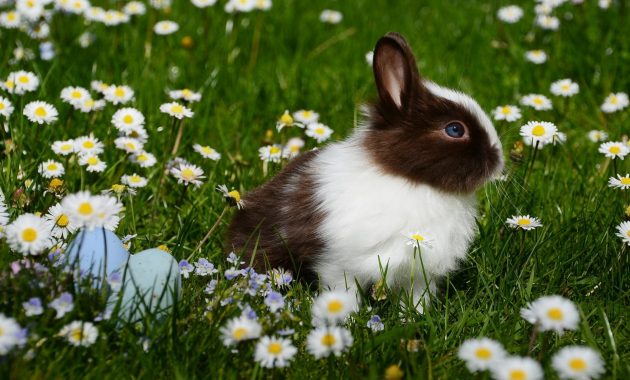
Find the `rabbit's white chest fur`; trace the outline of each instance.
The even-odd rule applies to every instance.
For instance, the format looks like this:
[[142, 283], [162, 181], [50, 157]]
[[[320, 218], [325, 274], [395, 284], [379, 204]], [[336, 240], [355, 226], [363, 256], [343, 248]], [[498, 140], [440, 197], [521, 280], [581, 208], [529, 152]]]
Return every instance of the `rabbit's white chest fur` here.
[[316, 201], [326, 216], [320, 227], [320, 236], [324, 242], [324, 251], [315, 262], [315, 267], [323, 286], [337, 287], [354, 284], [355, 279], [362, 285], [377, 281], [381, 278], [381, 269], [387, 267], [387, 284], [408, 287], [413, 268], [414, 247], [407, 244], [409, 232], [419, 231], [432, 239], [431, 248], [422, 248], [421, 263], [428, 278], [438, 277], [454, 269], [458, 260], [464, 258], [475, 231], [475, 195], [451, 195], [426, 185], [416, 185], [402, 178], [386, 174], [376, 166], [360, 143], [360, 130], [353, 138], [329, 146], [316, 157], [311, 167], [317, 171]]

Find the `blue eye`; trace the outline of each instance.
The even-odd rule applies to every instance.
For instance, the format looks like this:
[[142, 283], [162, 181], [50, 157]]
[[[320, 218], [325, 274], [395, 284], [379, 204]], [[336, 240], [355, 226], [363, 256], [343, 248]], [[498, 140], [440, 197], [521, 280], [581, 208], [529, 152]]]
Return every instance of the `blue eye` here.
[[450, 122], [445, 129], [446, 134], [450, 137], [455, 138], [462, 138], [465, 133], [465, 128], [461, 123], [457, 122]]

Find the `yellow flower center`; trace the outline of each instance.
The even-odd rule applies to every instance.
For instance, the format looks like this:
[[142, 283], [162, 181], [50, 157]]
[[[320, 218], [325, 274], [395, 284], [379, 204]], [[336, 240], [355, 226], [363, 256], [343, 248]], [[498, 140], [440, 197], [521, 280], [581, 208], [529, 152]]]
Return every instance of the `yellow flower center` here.
[[114, 94], [115, 96], [121, 98], [119, 97], [124, 97], [125, 93], [125, 90], [121, 87], [117, 87], [114, 92]]
[[176, 104], [171, 107], [171, 112], [178, 114], [179, 114], [183, 113], [184, 109], [182, 105]]
[[9, 12], [7, 15], [7, 19], [10, 21], [14, 21], [17, 17], [15, 12]]
[[75, 90], [71, 93], [71, 97], [77, 99], [81, 98], [82, 97], [82, 93], [80, 91], [76, 90]]
[[142, 178], [140, 176], [134, 175], [129, 178], [131, 182], [136, 183], [138, 183], [142, 181]]
[[337, 300], [332, 300], [334, 301], [329, 302], [327, 306], [328, 311], [332, 313], [339, 313], [343, 308], [343, 304], [341, 301]]
[[79, 205], [78, 212], [83, 215], [89, 215], [93, 213], [93, 209], [91, 204], [88, 202], [84, 202]]
[[322, 337], [321, 342], [322, 344], [329, 347], [334, 345], [336, 341], [334, 335], [330, 334], [326, 334]]
[[320, 127], [319, 127], [315, 129], [315, 133], [319, 135], [324, 135], [325, 133], [325, 132], [324, 128]]
[[412, 234], [411, 237], [413, 240], [417, 241], [421, 242], [419, 241], [424, 241], [425, 239], [422, 235], [418, 234]]
[[517, 370], [512, 370], [509, 374], [509, 379], [512, 380], [526, 380], [527, 378], [527, 374], [524, 370], [520, 369], [515, 369]]
[[28, 227], [30, 228], [25, 228], [22, 232], [22, 239], [27, 242], [32, 242], [36, 240], [38, 235], [36, 230], [32, 228]]
[[562, 86], [561, 84], [561, 89], [564, 91], [568, 91], [570, 86], [568, 85], [570, 84], [563, 84]]
[[239, 192], [237, 190], [233, 190], [233, 191], [228, 192], [228, 196], [229, 196], [237, 202], [239, 202], [241, 200], [241, 196]]
[[302, 116], [305, 118], [310, 118], [312, 115], [312, 111], [307, 111], [309, 110], [302, 112]]
[[89, 140], [87, 140], [81, 145], [85, 148], [90, 149], [94, 147], [95, 145], [93, 141]]
[[234, 339], [238, 340], [242, 340], [246, 335], [248, 331], [247, 330], [247, 329], [243, 327], [238, 327], [240, 328], [235, 329], [232, 335], [233, 335]]
[[61, 227], [66, 227], [69, 223], [69, 219], [65, 214], [61, 214], [57, 219], [55, 224]]
[[18, 80], [19, 82], [25, 84], [29, 83], [29, 77], [25, 75], [23, 75], [18, 78]]
[[188, 89], [183, 89], [181, 92], [181, 93], [184, 98], [189, 98], [192, 94], [192, 92]]
[[93, 99], [88, 99], [84, 102], [84, 106], [89, 107], [87, 108], [92, 108], [94, 106], [95, 102]]
[[616, 155], [620, 153], [621, 152], [621, 148], [620, 147], [615, 145], [616, 146], [612, 146], [609, 148], [609, 152]]
[[148, 156], [144, 154], [141, 154], [137, 156], [137, 161], [142, 162], [144, 162], [148, 160]]
[[577, 372], [582, 372], [586, 370], [587, 369], [587, 365], [586, 361], [580, 358], [574, 358], [569, 361], [569, 367], [573, 370]]
[[532, 134], [539, 137], [544, 135], [545, 133], [545, 129], [542, 125], [538, 124], [534, 126], [532, 130]]
[[552, 308], [550, 308], [547, 312], [547, 316], [551, 319], [555, 321], [561, 321], [563, 318], [563, 313], [561, 309], [556, 307]]
[[270, 153], [271, 155], [278, 154], [282, 151], [281, 150], [280, 148], [276, 146], [272, 146], [270, 149]]
[[543, 104], [543, 100], [540, 98], [537, 97], [533, 99], [534, 104], [538, 105], [542, 105]]
[[136, 146], [133, 143], [129, 142], [125, 144], [125, 147], [128, 149], [126, 150], [132, 151], [136, 150]]
[[618, 98], [614, 95], [612, 95], [610, 99], [610, 103], [613, 103], [611, 104], [616, 105], [618, 102]]
[[132, 116], [130, 115], [125, 115], [123, 118], [123, 122], [127, 124], [131, 124], [133, 121], [134, 120]]
[[15, 85], [14, 81], [12, 80], [8, 80], [4, 82], [5, 86], [9, 89], [13, 89]]
[[293, 146], [289, 146], [291, 147], [289, 148], [291, 152], [295, 153], [299, 152], [300, 148], [298, 145], [291, 145]]
[[70, 144], [63, 144], [60, 148], [61, 151], [68, 151], [72, 150], [73, 146]]
[[0, 111], [4, 109], [5, 108], [5, 104], [2, 102], [0, 102]]
[[59, 179], [55, 178], [50, 181], [49, 186], [51, 189], [55, 190], [62, 186], [63, 185], [63, 181]]
[[44, 107], [40, 106], [36, 108], [34, 112], [36, 116], [40, 117], [44, 117], [48, 114], [47, 113]]
[[70, 339], [74, 341], [81, 341], [83, 337], [82, 329], [74, 329], [70, 334]]
[[207, 146], [205, 146], [201, 148], [202, 152], [203, 152], [209, 155], [214, 154], [214, 150], [211, 148]]
[[521, 218], [517, 220], [517, 224], [520, 226], [527, 226], [531, 224], [531, 220], [526, 218]]
[[282, 345], [278, 342], [272, 342], [268, 347], [268, 352], [273, 355], [277, 355], [281, 353], [282, 351]]
[[114, 184], [113, 186], [112, 184], [111, 190], [117, 194], [121, 194], [126, 188], [126, 186], [124, 185], [118, 184]]
[[483, 347], [479, 348], [475, 351], [475, 356], [480, 359], [484, 360], [488, 360], [492, 358], [492, 353], [490, 349]]
[[289, 126], [291, 126], [293, 123], [294, 122], [292, 116], [287, 112], [281, 116], [280, 121], [283, 124]]
[[87, 159], [87, 163], [92, 166], [98, 164], [99, 161], [98, 158], [94, 157], [91, 157]]
[[181, 175], [184, 179], [189, 180], [191, 180], [194, 176], [194, 172], [193, 170], [189, 168], [185, 168], [185, 169], [181, 171]]
[[48, 171], [53, 171], [57, 170], [57, 165], [53, 163], [52, 163], [48, 165], [47, 168]]
[[630, 177], [622, 177], [620, 180], [621, 184], [626, 185], [630, 185]]
[[503, 106], [501, 110], [502, 114], [507, 115], [511, 113], [511, 111], [510, 107], [506, 106]]

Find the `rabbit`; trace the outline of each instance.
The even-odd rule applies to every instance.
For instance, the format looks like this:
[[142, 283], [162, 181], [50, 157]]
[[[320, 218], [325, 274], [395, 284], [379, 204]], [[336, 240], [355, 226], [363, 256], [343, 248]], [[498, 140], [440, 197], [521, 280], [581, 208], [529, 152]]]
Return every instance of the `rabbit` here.
[[[228, 230], [228, 246], [245, 257], [258, 270], [281, 268], [291, 270], [308, 283], [318, 283], [320, 287], [341, 290], [357, 290], [356, 286], [365, 287], [383, 280], [389, 287], [406, 291], [415, 308], [422, 311], [430, 293], [436, 292], [435, 282], [454, 269], [465, 256], [476, 231], [476, 190], [501, 172], [504, 163], [501, 143], [491, 121], [475, 100], [467, 95], [435, 84], [420, 75], [414, 55], [404, 38], [396, 33], [388, 33], [377, 42], [373, 57], [373, 70], [379, 99], [363, 109], [366, 119], [347, 139], [297, 156], [277, 175], [267, 183], [245, 195], [242, 209], [236, 212]], [[407, 233], [421, 230], [431, 241], [418, 248], [409, 244]]]

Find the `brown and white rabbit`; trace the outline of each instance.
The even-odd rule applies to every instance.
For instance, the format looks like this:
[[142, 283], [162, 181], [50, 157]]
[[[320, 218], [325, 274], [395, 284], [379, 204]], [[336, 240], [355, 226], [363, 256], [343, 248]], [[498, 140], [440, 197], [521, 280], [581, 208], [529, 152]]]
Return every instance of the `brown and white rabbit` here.
[[[243, 209], [236, 213], [229, 230], [229, 245], [250, 260], [254, 254], [254, 267], [259, 270], [282, 268], [291, 270], [306, 281], [318, 281], [321, 286], [339, 289], [354, 288], [357, 282], [361, 287], [380, 281], [384, 270], [388, 286], [408, 290], [415, 306], [422, 310], [422, 301], [434, 288], [436, 279], [454, 269], [458, 261], [464, 258], [475, 233], [476, 201], [474, 192], [503, 168], [502, 148], [493, 124], [475, 100], [465, 94], [436, 85], [420, 76], [413, 53], [403, 37], [390, 32], [379, 40], [374, 50], [373, 67], [379, 99], [365, 109], [367, 121], [347, 139], [298, 156], [275, 178], [245, 196]], [[422, 231], [431, 237], [431, 247], [423, 247], [418, 257], [406, 234], [412, 231]]]

